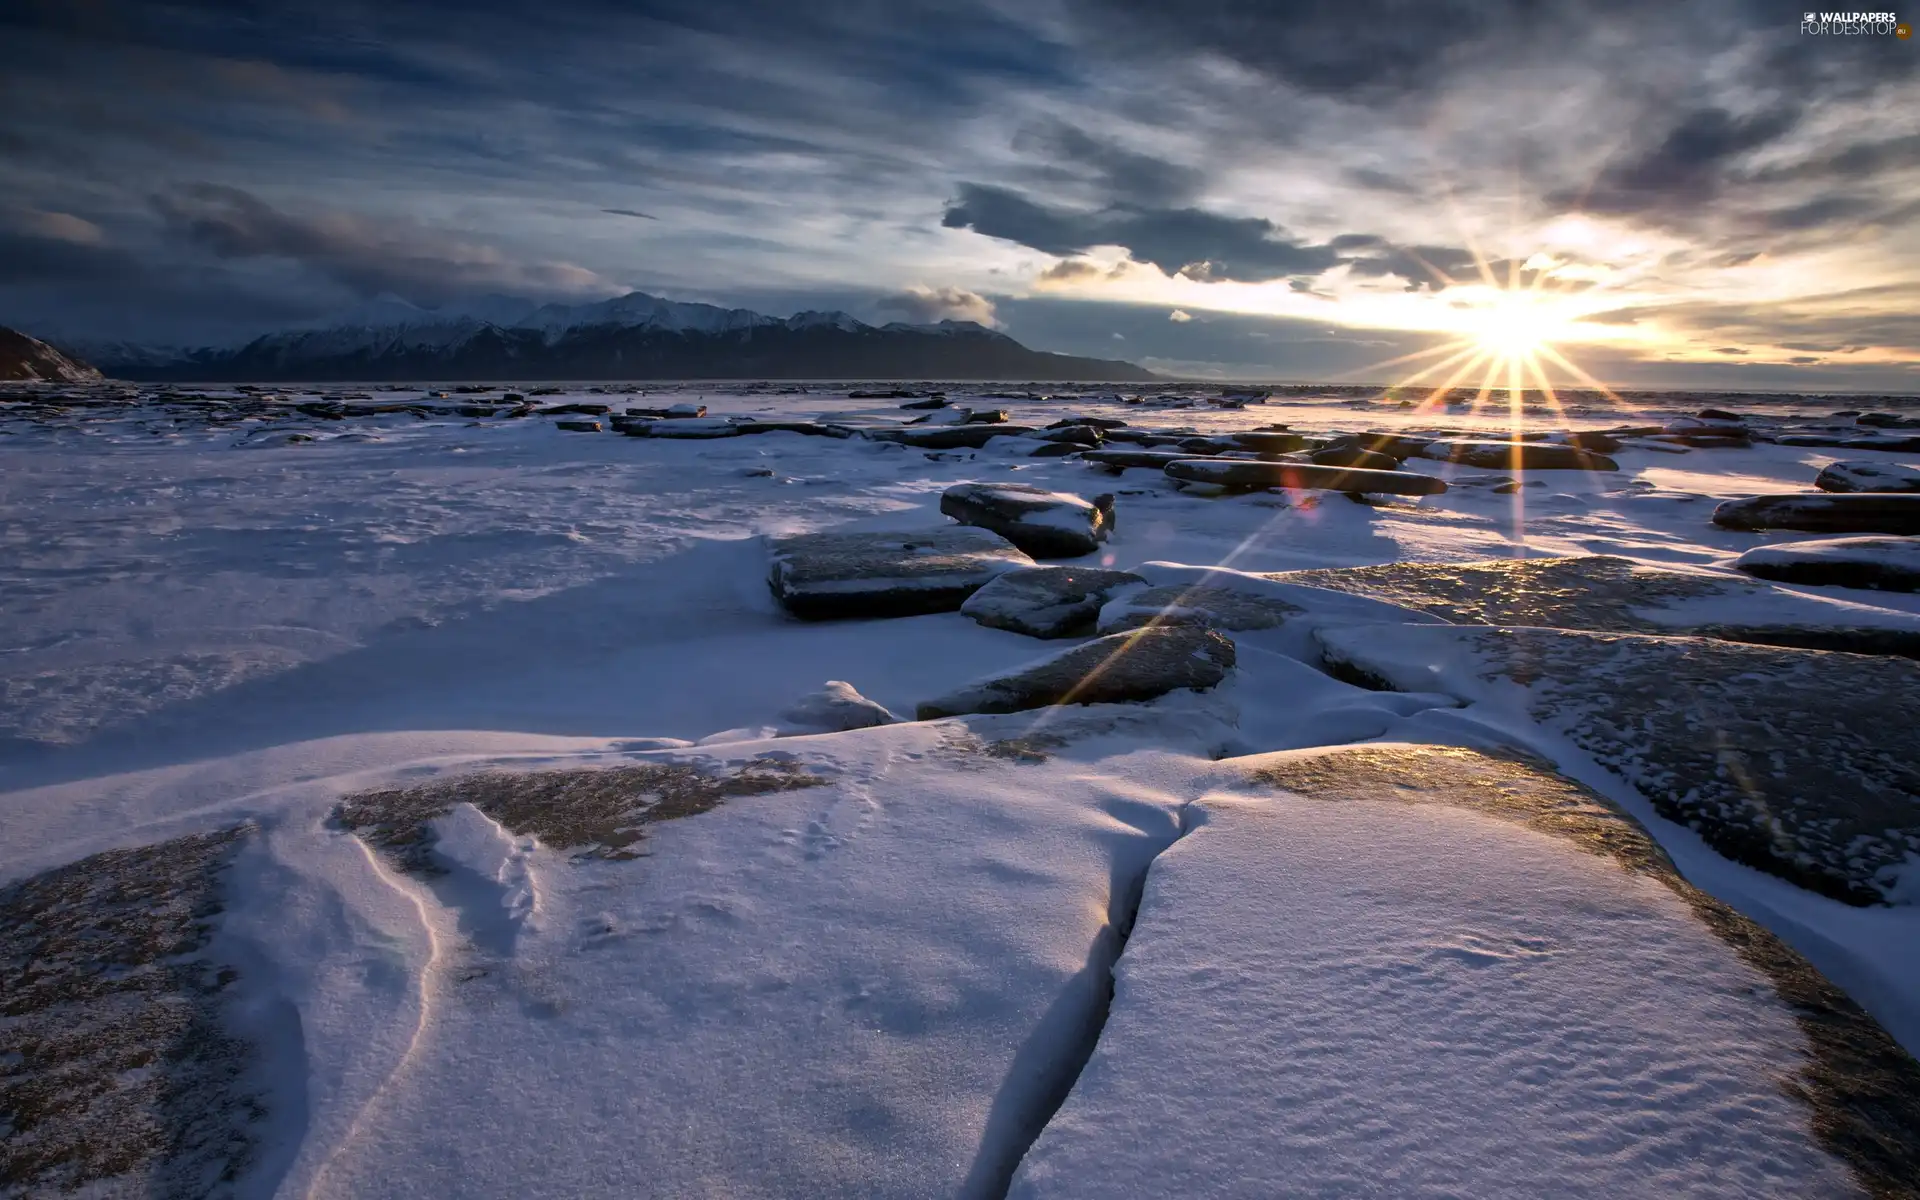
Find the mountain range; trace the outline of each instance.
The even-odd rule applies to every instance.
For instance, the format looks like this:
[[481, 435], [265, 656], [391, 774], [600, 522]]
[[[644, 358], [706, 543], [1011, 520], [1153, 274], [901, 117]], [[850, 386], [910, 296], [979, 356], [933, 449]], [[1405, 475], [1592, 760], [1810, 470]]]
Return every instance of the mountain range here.
[[493, 295], [457, 308], [427, 309], [385, 296], [326, 323], [269, 334], [238, 346], [185, 348], [113, 343], [70, 343], [67, 348], [114, 377], [139, 380], [194, 382], [252, 381], [379, 382], [437, 380], [850, 379], [998, 379], [1119, 382], [1152, 380], [1153, 373], [1130, 363], [1040, 352], [974, 322], [869, 325], [843, 312], [805, 312], [786, 318], [704, 304], [675, 302], [638, 292], [582, 305], [544, 304]]

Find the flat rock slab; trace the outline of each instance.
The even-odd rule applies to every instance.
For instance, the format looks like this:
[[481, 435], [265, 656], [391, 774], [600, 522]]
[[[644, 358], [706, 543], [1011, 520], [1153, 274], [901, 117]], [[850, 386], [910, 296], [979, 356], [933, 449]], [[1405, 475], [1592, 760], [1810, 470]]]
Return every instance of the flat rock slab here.
[[1323, 466], [1355, 468], [1384, 471], [1398, 471], [1401, 465], [1401, 460], [1390, 455], [1369, 450], [1356, 446], [1337, 446], [1312, 452], [1309, 457], [1313, 463]]
[[1616, 461], [1603, 455], [1577, 446], [1539, 441], [1528, 442], [1462, 441], [1442, 440], [1425, 445], [1420, 451], [1421, 457], [1487, 469], [1514, 470], [1561, 470], [1614, 471], [1619, 469]]
[[1920, 537], [1867, 536], [1813, 540], [1756, 547], [1739, 556], [1733, 566], [1756, 577], [1794, 584], [1834, 586], [1910, 593], [1920, 590]]
[[1189, 805], [1188, 833], [1155, 859], [1114, 978], [1114, 998], [1091, 1061], [1021, 1164], [1007, 1195], [1025, 1200], [1158, 1196], [1204, 1199], [1290, 1196], [1475, 1197], [1490, 1200], [1579, 1197], [1907, 1196], [1920, 1165], [1920, 1068], [1870, 1017], [1779, 939], [1683, 881], [1654, 841], [1601, 797], [1532, 760], [1449, 748], [1385, 745], [1224, 760], [1220, 788]]
[[1201, 689], [1217, 686], [1236, 663], [1233, 641], [1215, 631], [1192, 626], [1166, 626], [1098, 638], [1010, 672], [978, 681], [917, 707], [917, 718], [922, 721], [973, 713], [1009, 713], [1056, 705], [1148, 701], [1180, 688]]
[[743, 431], [742, 423], [716, 418], [682, 418], [678, 419], [657, 419], [641, 424], [629, 424], [622, 429], [627, 435], [658, 438], [707, 439], [739, 436]]
[[236, 976], [208, 959], [207, 951], [222, 904], [219, 877], [249, 831], [243, 827], [98, 855], [0, 888], [0, 963], [6, 964], [6, 985], [0, 991], [0, 1192], [9, 1196], [98, 1195], [202, 1196], [213, 1180], [236, 1176], [250, 1164], [267, 1112], [254, 1090], [258, 1049], [230, 1028], [222, 1015]]
[[1920, 469], [1900, 464], [1860, 462], [1835, 462], [1824, 468], [1815, 479], [1815, 486], [1823, 491], [1838, 493], [1887, 493], [1920, 492]]
[[1092, 632], [1103, 606], [1122, 588], [1145, 585], [1145, 579], [1129, 572], [1080, 567], [1041, 567], [1003, 572], [972, 595], [961, 605], [960, 612], [981, 624], [1039, 638], [1071, 637]]
[[793, 615], [808, 620], [904, 616], [956, 610], [973, 593], [1003, 571], [1034, 566], [1033, 560], [997, 534], [977, 528], [947, 526], [908, 532], [862, 533], [819, 533], [769, 539], [769, 585], [777, 601]]
[[940, 500], [940, 512], [966, 525], [991, 530], [1035, 558], [1078, 557], [1092, 552], [1110, 536], [1114, 525], [1113, 496], [1104, 494], [1090, 501], [1076, 495], [1026, 485], [1005, 483], [965, 483], [946, 488]]
[[1163, 469], [1170, 478], [1229, 487], [1316, 489], [1350, 492], [1411, 495], [1435, 495], [1447, 492], [1447, 484], [1438, 478], [1407, 472], [1321, 466], [1309, 463], [1274, 463], [1220, 459], [1185, 459], [1167, 464]]
[[790, 432], [810, 436], [821, 436], [842, 439], [852, 438], [854, 430], [843, 426], [803, 420], [755, 420], [737, 423], [738, 432], [742, 435], [782, 432]]
[[1905, 535], [1920, 534], [1920, 494], [1853, 493], [1849, 494], [1810, 493], [1763, 496], [1724, 502], [1715, 509], [1711, 520], [1722, 527], [1746, 530], [1782, 529], [1810, 532], [1896, 534]]
[[1515, 560], [1506, 559], [1456, 564], [1396, 563], [1368, 567], [1316, 569], [1269, 574], [1267, 578], [1367, 596], [1455, 624], [1546, 627], [1594, 631], [1700, 635], [1765, 644], [1920, 657], [1920, 620], [1896, 611], [1837, 605], [1719, 573], [1662, 569], [1610, 555]]
[[1467, 700], [1486, 698], [1485, 681], [1506, 681], [1526, 687], [1528, 713], [1637, 787], [1664, 817], [1693, 828], [1720, 854], [1852, 904], [1881, 903], [1910, 855], [1920, 854], [1920, 666], [1902, 659], [1747, 645], [1709, 639], [1588, 633], [1562, 630], [1429, 626], [1317, 631], [1328, 663], [1349, 677], [1407, 691], [1445, 691]]
[[992, 438], [1025, 435], [1035, 432], [1031, 427], [1007, 424], [977, 425], [965, 425], [931, 428], [891, 429], [867, 429], [867, 436], [876, 440], [892, 441], [918, 448], [939, 450], [965, 448], [982, 449]]
[[1193, 584], [1156, 586], [1120, 597], [1108, 604], [1100, 613], [1099, 632], [1105, 634], [1159, 625], [1194, 625], [1232, 631], [1278, 627], [1306, 610], [1280, 598], [1225, 586]]
[[1190, 452], [1175, 450], [1154, 450], [1150, 449], [1122, 450], [1104, 448], [1084, 452], [1081, 456], [1082, 461], [1099, 465], [1115, 472], [1130, 468], [1164, 469], [1169, 463], [1194, 460], [1195, 456]]
[[1289, 453], [1302, 451], [1308, 447], [1308, 439], [1300, 434], [1289, 432], [1267, 431], [1250, 431], [1230, 435], [1232, 441], [1246, 449], [1264, 453]]

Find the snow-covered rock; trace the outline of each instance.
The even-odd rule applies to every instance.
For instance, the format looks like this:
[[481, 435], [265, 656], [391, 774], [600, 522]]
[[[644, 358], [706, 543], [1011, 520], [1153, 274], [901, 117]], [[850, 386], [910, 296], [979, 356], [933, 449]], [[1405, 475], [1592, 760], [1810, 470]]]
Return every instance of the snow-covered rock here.
[[[1599, 796], [1538, 766], [1464, 750], [1388, 745], [1227, 760], [1221, 786], [1188, 807], [1188, 833], [1155, 860], [1114, 978], [1114, 997], [1096, 1049], [1068, 1098], [1023, 1161], [1007, 1194], [1017, 1200], [1343, 1196], [1516, 1200], [1861, 1194], [1845, 1143], [1911, 1146], [1908, 1105], [1883, 1101], [1920, 1071], [1866, 1015], [1781, 941], [1684, 882], [1649, 837]], [[1881, 1186], [1905, 1169], [1897, 1149], [1864, 1169]], [[1781, 1079], [1820, 1078], [1819, 1088], [1782, 1087]]]
[[1099, 614], [1099, 633], [1106, 634], [1159, 625], [1194, 625], [1230, 631], [1273, 628], [1305, 611], [1287, 600], [1238, 587], [1198, 583], [1156, 586], [1134, 591], [1107, 604]]
[[1883, 493], [1920, 492], [1920, 468], [1899, 464], [1876, 462], [1835, 462], [1824, 468], [1815, 479], [1815, 486], [1823, 491], [1838, 493], [1870, 492]]
[[950, 526], [905, 532], [803, 534], [769, 540], [770, 586], [777, 600], [792, 614], [805, 619], [903, 616], [956, 610], [969, 596], [1002, 572], [1035, 565], [1034, 561], [1000, 536], [983, 529]]
[[937, 428], [921, 427], [867, 430], [867, 437], [877, 440], [895, 442], [921, 449], [944, 450], [964, 448], [981, 450], [992, 438], [1022, 436], [1033, 433], [1032, 427], [1007, 424], [962, 424]]
[[964, 483], [947, 488], [941, 496], [940, 511], [965, 525], [992, 530], [1036, 558], [1077, 557], [1094, 552], [1110, 535], [1114, 526], [1113, 496], [1103, 494], [1090, 501], [1075, 495], [1027, 485], [1004, 483]]
[[1920, 534], [1920, 494], [1846, 493], [1812, 493], [1761, 496], [1724, 502], [1716, 508], [1711, 519], [1718, 526], [1747, 530], [1778, 529], [1830, 533]]
[[1145, 581], [1134, 573], [1086, 567], [1040, 567], [1004, 572], [968, 598], [959, 611], [983, 625], [1042, 638], [1073, 637], [1093, 630], [1103, 605], [1121, 588], [1144, 586]]
[[1203, 689], [1218, 685], [1235, 665], [1235, 644], [1217, 631], [1191, 626], [1167, 626], [1097, 638], [1008, 672], [982, 679], [917, 707], [917, 718], [922, 721], [969, 713], [1008, 713], [1056, 705], [1110, 703], [1150, 700], [1179, 688]]
[[1485, 469], [1614, 471], [1620, 469], [1613, 459], [1577, 446], [1540, 441], [1517, 442], [1441, 440], [1425, 445], [1419, 452], [1422, 457]]
[[1920, 537], [1866, 536], [1812, 540], [1755, 547], [1741, 555], [1733, 564], [1739, 569], [1761, 578], [1796, 584], [1835, 586], [1901, 592], [1920, 591]]
[[820, 690], [798, 700], [780, 715], [795, 731], [838, 732], [875, 727], [894, 723], [899, 719], [883, 706], [863, 696], [850, 684], [844, 681], [828, 681]]
[[1694, 638], [1587, 633], [1552, 629], [1445, 626], [1371, 627], [1321, 629], [1316, 634], [1327, 660], [1346, 677], [1406, 691], [1450, 693], [1466, 701], [1487, 701], [1517, 683], [1531, 718], [1564, 737], [1642, 791], [1664, 817], [1693, 828], [1720, 854], [1853, 904], [1883, 903], [1911, 855], [1920, 855], [1920, 726], [1920, 664], [1901, 658], [1840, 654]]
[[1169, 462], [1163, 469], [1170, 478], [1228, 488], [1267, 488], [1318, 489], [1348, 492], [1410, 495], [1439, 495], [1447, 491], [1447, 484], [1442, 479], [1410, 472], [1326, 466], [1305, 462], [1274, 462], [1237, 460], [1229, 458], [1201, 458]]

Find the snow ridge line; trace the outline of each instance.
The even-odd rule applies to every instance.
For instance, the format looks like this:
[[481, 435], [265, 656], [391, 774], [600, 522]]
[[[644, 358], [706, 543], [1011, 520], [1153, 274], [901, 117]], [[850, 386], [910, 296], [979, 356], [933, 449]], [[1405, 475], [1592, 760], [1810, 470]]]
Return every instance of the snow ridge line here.
[[978, 1153], [960, 1195], [1003, 1200], [1027, 1154], [1068, 1099], [1094, 1053], [1110, 1015], [1115, 989], [1113, 973], [1136, 921], [1148, 877], [1155, 862], [1204, 820], [1193, 821], [1198, 796], [1186, 799], [1175, 813], [1174, 835], [1133, 870], [1123, 856], [1116, 855], [1108, 895], [1107, 920], [1090, 946], [1086, 965], [1066, 986], [1015, 1056], [1009, 1081], [1032, 1081], [1022, 1104], [1010, 1104], [1012, 1088], [1004, 1089], [991, 1108]]
[[381, 1083], [367, 1098], [346, 1129], [315, 1168], [304, 1192], [306, 1200], [315, 1200], [329, 1171], [342, 1152], [355, 1141], [367, 1119], [414, 1059], [425, 1039], [433, 1011], [433, 982], [445, 956], [442, 943], [423, 899], [414, 889], [408, 886], [381, 861], [379, 853], [362, 838], [352, 835], [351, 842], [365, 857], [375, 877], [409, 901], [416, 911], [428, 941], [429, 955], [418, 979], [419, 993], [418, 1018], [405, 1050]]

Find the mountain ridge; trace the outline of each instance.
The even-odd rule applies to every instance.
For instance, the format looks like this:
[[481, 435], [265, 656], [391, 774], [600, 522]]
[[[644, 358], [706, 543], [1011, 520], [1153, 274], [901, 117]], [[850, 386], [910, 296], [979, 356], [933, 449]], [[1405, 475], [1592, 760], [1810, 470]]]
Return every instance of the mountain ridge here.
[[15, 382], [90, 382], [102, 378], [101, 372], [86, 362], [66, 354], [45, 342], [5, 326], [0, 326], [0, 381]]
[[423, 309], [393, 297], [378, 297], [347, 317], [376, 323], [311, 326], [266, 334], [239, 346], [183, 350], [116, 343], [86, 347], [103, 370], [123, 378], [156, 381], [343, 381], [390, 382], [447, 379], [548, 380], [914, 378], [1148, 381], [1157, 376], [1131, 363], [1040, 352], [974, 322], [869, 325], [843, 312], [805, 311], [783, 319], [748, 310], [674, 301], [638, 292], [583, 305], [531, 304], [516, 315], [511, 297], [485, 297], [476, 304], [486, 317], [461, 308]]

